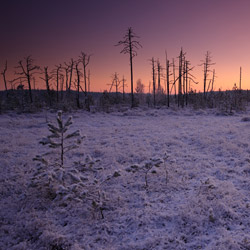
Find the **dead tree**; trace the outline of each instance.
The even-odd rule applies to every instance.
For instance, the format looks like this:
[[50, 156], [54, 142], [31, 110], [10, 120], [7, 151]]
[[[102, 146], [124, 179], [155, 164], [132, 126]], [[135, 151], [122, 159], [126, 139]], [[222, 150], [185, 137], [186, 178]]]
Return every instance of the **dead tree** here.
[[62, 102], [63, 99], [63, 95], [64, 81], [64, 76], [62, 73], [60, 76], [60, 91], [61, 93], [60, 98]]
[[157, 65], [158, 79], [158, 87], [157, 92], [160, 93], [161, 91], [161, 66], [159, 60], [157, 60]]
[[203, 62], [200, 66], [203, 66], [204, 67], [203, 71], [204, 75], [204, 99], [206, 99], [207, 91], [207, 81], [209, 76], [209, 72], [211, 72], [210, 67], [216, 63], [212, 63], [211, 53], [208, 51], [207, 51], [205, 56], [205, 60]]
[[153, 79], [152, 77], [153, 83], [153, 104], [155, 108], [156, 102], [155, 93], [156, 95], [155, 91], [156, 93], [155, 78], [155, 62], [154, 58], [151, 59], [152, 65], [152, 75]]
[[15, 68], [21, 72], [15, 72], [15, 76], [16, 75], [20, 76], [13, 80], [15, 81], [18, 80], [23, 80], [27, 82], [28, 83], [29, 93], [30, 102], [32, 103], [33, 101], [32, 93], [31, 80], [33, 78], [33, 74], [37, 73], [37, 71], [35, 71], [40, 69], [40, 67], [36, 65], [33, 65], [34, 61], [30, 56], [24, 58], [25, 61], [25, 65], [24, 65], [22, 60], [21, 59], [18, 63], [19, 65]]
[[78, 62], [76, 62], [75, 66], [77, 78], [76, 83], [77, 87], [76, 85], [77, 89], [77, 97], [76, 99], [77, 103], [77, 107], [80, 108], [80, 90], [81, 86], [80, 85], [80, 81], [81, 73], [78, 67], [78, 66], [80, 62], [79, 60]]
[[85, 92], [84, 90], [85, 95], [86, 97], [88, 92], [87, 87], [87, 78], [86, 69], [90, 61], [90, 59], [91, 55], [87, 55], [86, 53], [82, 52], [81, 53], [80, 57], [79, 57], [81, 62], [83, 66], [83, 72], [84, 84]]
[[142, 47], [141, 44], [135, 39], [140, 38], [136, 35], [135, 35], [131, 27], [129, 27], [124, 37], [124, 40], [117, 42], [119, 43], [115, 45], [117, 46], [122, 45], [123, 47], [123, 48], [120, 53], [127, 54], [129, 54], [130, 58], [130, 63], [131, 81], [131, 106], [132, 108], [135, 107], [134, 99], [133, 86], [133, 59], [137, 54], [137, 50]]
[[165, 52], [166, 58], [166, 77], [167, 89], [166, 93], [167, 91], [167, 105], [169, 108], [170, 104], [170, 86], [169, 75], [170, 77], [169, 68], [169, 60], [167, 58], [167, 52]]
[[66, 66], [68, 70], [69, 74], [69, 78], [67, 79], [68, 81], [68, 86], [67, 91], [69, 96], [70, 95], [72, 82], [73, 71], [75, 63], [73, 59], [71, 58], [70, 62], [69, 64], [65, 63]]
[[181, 49], [179, 59], [179, 74], [178, 81], [179, 79], [178, 94], [178, 106], [179, 108], [180, 104], [182, 104], [182, 81], [183, 65], [183, 51], [181, 47]]
[[49, 76], [48, 71], [48, 66], [44, 67], [44, 72], [43, 70], [44, 77], [45, 78], [41, 77], [40, 78], [45, 81], [47, 92], [48, 97], [49, 99], [49, 103], [51, 107], [52, 103], [52, 99], [50, 87], [50, 83], [49, 82], [52, 78], [52, 76]]
[[5, 84], [5, 89], [6, 93], [8, 93], [7, 82], [6, 78], [7, 66], [7, 60], [6, 60], [4, 69], [1, 73], [2, 77], [3, 75], [4, 86]]
[[64, 77], [65, 81], [65, 91], [69, 90], [68, 89], [68, 79], [69, 67], [66, 62], [65, 64], [64, 62], [65, 67], [63, 67], [63, 68], [65, 72], [65, 79]]
[[212, 92], [214, 88], [214, 82], [216, 77], [215, 73], [215, 69], [214, 68], [213, 73], [212, 79], [209, 80], [209, 85], [208, 83], [207, 91], [205, 92], [209, 93], [207, 92]]
[[55, 77], [56, 83], [56, 99], [58, 103], [59, 99], [59, 81], [61, 76], [61, 72], [62, 66], [61, 64], [55, 66], [56, 68], [53, 72], [53, 76]]
[[115, 84], [116, 96], [116, 100], [118, 100], [118, 91], [120, 83], [118, 76], [118, 75], [115, 71], [115, 75], [113, 76], [114, 86]]
[[175, 60], [174, 57], [172, 61], [173, 71], [173, 85], [175, 93], [175, 103], [177, 99], [177, 95], [176, 92], [177, 94], [176, 88], [176, 84], [175, 69]]
[[185, 103], [187, 107], [188, 103], [188, 63], [190, 62], [186, 61], [185, 62], [184, 66], [185, 68], [185, 81], [186, 79], [185, 88], [186, 86], [185, 93]]
[[121, 81], [119, 80], [117, 72], [115, 72], [112, 76], [112, 80], [111, 84], [107, 84], [110, 85], [109, 93], [111, 92], [113, 87], [115, 87], [116, 99], [117, 102], [118, 98], [118, 94], [119, 86]]

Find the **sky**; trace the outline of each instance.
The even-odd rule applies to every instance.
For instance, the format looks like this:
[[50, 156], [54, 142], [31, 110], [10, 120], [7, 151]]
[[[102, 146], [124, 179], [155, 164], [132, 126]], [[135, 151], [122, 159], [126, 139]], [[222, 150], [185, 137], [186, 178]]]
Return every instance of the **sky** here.
[[[198, 91], [203, 89], [201, 64], [207, 51], [211, 52], [212, 60], [215, 64], [211, 68], [216, 70], [215, 89], [232, 89], [235, 82], [239, 86], [240, 68], [242, 66], [242, 89], [250, 89], [250, 0], [125, 0], [73, 0], [69, 1], [63, 0], [25, 0], [21, 1], [15, 0], [7, 0], [1, 2], [0, 28], [1, 32], [0, 51], [0, 71], [3, 71], [5, 61], [8, 60], [7, 80], [15, 78], [15, 68], [20, 60], [29, 55], [34, 59], [36, 64], [41, 67], [48, 66], [50, 71], [59, 63], [69, 62], [71, 58], [77, 59], [82, 51], [92, 56], [88, 67], [91, 73], [91, 91], [107, 91], [113, 75], [116, 71], [121, 79], [123, 75], [127, 80], [127, 91], [129, 91], [130, 81], [129, 54], [120, 54], [122, 47], [115, 46], [124, 36], [128, 27], [132, 27], [134, 32], [139, 36], [138, 40], [142, 46], [138, 51], [138, 56], [134, 58], [134, 83], [140, 78], [147, 89], [152, 76], [150, 61], [152, 57], [159, 60], [163, 67], [165, 66], [165, 51], [167, 51], [169, 59], [175, 58], [176, 62], [181, 48], [186, 52], [186, 57], [194, 68], [192, 74], [197, 77], [198, 84], [191, 86]], [[45, 85], [37, 74], [35, 83], [41, 88], [45, 88]], [[0, 89], [3, 89], [3, 80], [0, 76]]]

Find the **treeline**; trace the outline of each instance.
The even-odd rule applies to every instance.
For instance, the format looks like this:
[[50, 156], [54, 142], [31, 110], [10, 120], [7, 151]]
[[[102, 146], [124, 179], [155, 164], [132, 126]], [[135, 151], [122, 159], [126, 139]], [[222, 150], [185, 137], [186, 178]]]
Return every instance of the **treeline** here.
[[[168, 107], [173, 106], [184, 107], [190, 105], [196, 108], [202, 107], [215, 108], [221, 107], [221, 101], [225, 107], [230, 106], [230, 110], [237, 109], [243, 109], [248, 102], [248, 91], [241, 91], [241, 67], [240, 70], [240, 78], [239, 89], [235, 83], [232, 91], [214, 91], [214, 85], [216, 76], [215, 69], [212, 68], [215, 64], [212, 60], [210, 52], [206, 52], [205, 57], [200, 65], [203, 69], [203, 93], [197, 93], [195, 88], [198, 83], [192, 72], [194, 68], [182, 48], [177, 58], [169, 59], [166, 51], [164, 65], [153, 57], [149, 60], [151, 65], [152, 77], [147, 90], [144, 83], [138, 78], [135, 87], [133, 76], [133, 59], [137, 54], [138, 49], [143, 47], [138, 41], [139, 37], [133, 32], [132, 28], [128, 28], [123, 40], [119, 41], [115, 46], [122, 46], [121, 53], [129, 55], [130, 71], [131, 75], [130, 80], [131, 90], [129, 95], [125, 93], [126, 84], [127, 80], [123, 77], [121, 79], [116, 71], [112, 76], [112, 80], [108, 87], [109, 89], [103, 93], [98, 94], [91, 92], [90, 71], [89, 66], [91, 55], [81, 52], [77, 59], [72, 58], [67, 62], [55, 66], [50, 70], [47, 66], [41, 67], [37, 65], [31, 56], [26, 57], [18, 62], [14, 73], [15, 79], [7, 79], [8, 64], [7, 60], [1, 73], [5, 91], [0, 94], [0, 106], [1, 110], [19, 109], [20, 110], [36, 110], [44, 107], [57, 108], [80, 108], [90, 111], [91, 106], [97, 109], [109, 110], [112, 105], [129, 105], [133, 108], [139, 105], [146, 105], [150, 107], [156, 107], [164, 105]], [[37, 79], [44, 82], [44, 87], [45, 91], [39, 91], [36, 85]]]

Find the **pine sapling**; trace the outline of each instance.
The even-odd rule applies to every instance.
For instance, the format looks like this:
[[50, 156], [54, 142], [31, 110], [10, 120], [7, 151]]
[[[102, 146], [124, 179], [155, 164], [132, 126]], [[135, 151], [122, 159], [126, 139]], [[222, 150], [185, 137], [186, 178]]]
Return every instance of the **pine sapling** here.
[[[75, 132], [67, 134], [66, 132], [67, 132], [69, 128], [72, 123], [72, 117], [69, 117], [67, 121], [63, 124], [62, 111], [58, 111], [57, 120], [57, 126], [54, 125], [50, 123], [48, 125], [49, 131], [52, 133], [49, 135], [41, 141], [39, 142], [43, 145], [49, 145], [49, 147], [55, 149], [59, 149], [60, 159], [61, 164], [60, 164], [63, 168], [64, 162], [64, 157], [67, 152], [73, 149], [78, 148], [81, 143], [82, 138], [79, 130], [76, 130]], [[66, 141], [72, 140], [73, 138], [77, 138], [76, 140], [66, 145]]]

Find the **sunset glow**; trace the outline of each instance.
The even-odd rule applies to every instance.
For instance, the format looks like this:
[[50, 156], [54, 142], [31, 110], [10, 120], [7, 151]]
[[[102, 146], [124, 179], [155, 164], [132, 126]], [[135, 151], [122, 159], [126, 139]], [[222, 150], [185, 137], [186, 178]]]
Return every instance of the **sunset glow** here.
[[[2, 5], [1, 23], [0, 72], [4, 67], [5, 61], [8, 60], [8, 69], [7, 76], [9, 81], [14, 78], [15, 67], [20, 60], [29, 55], [33, 57], [37, 65], [42, 67], [48, 66], [51, 71], [56, 64], [69, 62], [71, 58], [77, 59], [82, 51], [92, 55], [89, 67], [91, 74], [91, 91], [102, 91], [108, 88], [113, 73], [117, 72], [120, 77], [124, 76], [127, 80], [127, 86], [130, 82], [129, 56], [120, 54], [121, 48], [113, 46], [122, 39], [128, 27], [132, 27], [143, 47], [138, 52], [138, 56], [134, 58], [134, 81], [140, 78], [145, 85], [147, 91], [152, 72], [149, 59], [153, 57], [160, 60], [161, 64], [165, 68], [165, 49], [171, 62], [174, 57], [177, 65], [179, 52], [182, 47], [191, 65], [195, 67], [192, 74], [196, 77], [199, 84], [192, 87], [198, 91], [202, 91], [202, 67], [198, 66], [205, 57], [206, 51], [211, 51], [212, 60], [216, 63], [213, 67], [216, 71], [215, 89], [232, 89], [234, 83], [239, 84], [239, 77], [240, 67], [242, 67], [242, 89], [250, 89], [250, 34], [249, 30], [250, 20], [249, 12], [250, 4], [249, 0], [212, 0], [208, 1], [202, 0], [180, 0], [176, 1], [154, 0], [139, 0], [135, 1], [129, 0], [110, 0], [98, 1], [89, 1], [6, 1]], [[45, 88], [44, 84], [37, 75], [36, 79], [38, 88]], [[4, 89], [2, 78], [0, 78], [0, 89]]]

